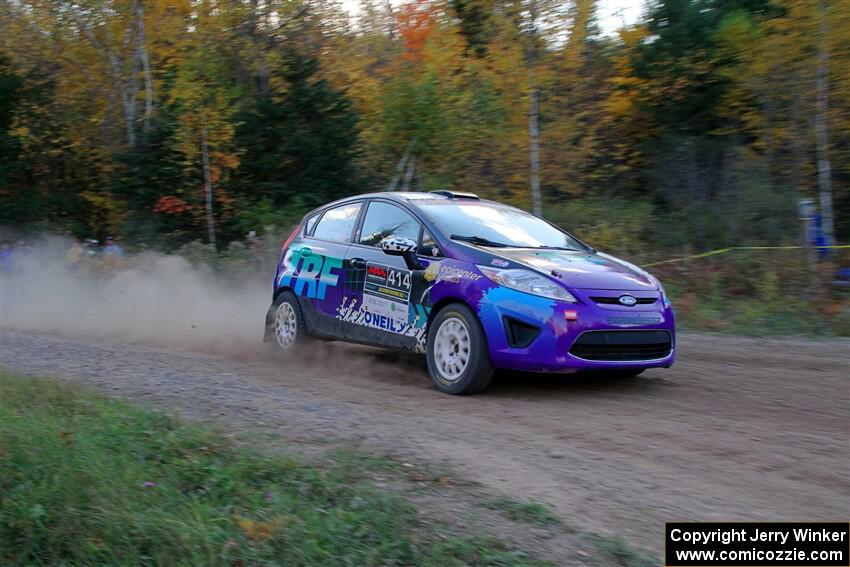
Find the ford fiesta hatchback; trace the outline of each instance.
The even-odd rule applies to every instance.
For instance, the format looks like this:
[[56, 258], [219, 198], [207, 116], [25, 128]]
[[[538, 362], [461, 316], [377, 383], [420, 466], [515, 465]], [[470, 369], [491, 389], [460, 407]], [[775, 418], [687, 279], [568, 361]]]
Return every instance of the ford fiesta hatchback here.
[[672, 366], [675, 357], [674, 314], [661, 283], [642, 269], [595, 250], [554, 225], [517, 208], [477, 198], [474, 194], [439, 191], [428, 193], [376, 193], [341, 199], [310, 212], [283, 245], [274, 281], [273, 301], [267, 314], [265, 340], [282, 349], [295, 349], [311, 336], [426, 353], [429, 374], [437, 390], [451, 394], [471, 394], [486, 388], [496, 368], [545, 372], [598, 370], [633, 376], [648, 368]]

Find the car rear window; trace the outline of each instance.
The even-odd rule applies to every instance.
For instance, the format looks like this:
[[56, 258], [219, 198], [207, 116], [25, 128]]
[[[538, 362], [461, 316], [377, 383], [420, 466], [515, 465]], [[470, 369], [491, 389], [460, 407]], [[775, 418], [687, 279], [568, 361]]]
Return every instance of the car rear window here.
[[318, 222], [313, 234], [314, 238], [339, 242], [350, 242], [352, 234], [362, 203], [359, 202], [345, 204], [326, 210]]

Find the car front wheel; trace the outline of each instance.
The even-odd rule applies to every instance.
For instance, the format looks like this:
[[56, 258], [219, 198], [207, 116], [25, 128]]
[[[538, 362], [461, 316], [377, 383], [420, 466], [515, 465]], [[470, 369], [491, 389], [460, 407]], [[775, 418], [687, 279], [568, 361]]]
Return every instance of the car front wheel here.
[[493, 368], [489, 358], [486, 338], [477, 317], [465, 306], [460, 304], [451, 304], [442, 309], [430, 324], [427, 345], [427, 363], [430, 376], [435, 387], [442, 392], [449, 394], [467, 395], [476, 393], [487, 387], [493, 375]]

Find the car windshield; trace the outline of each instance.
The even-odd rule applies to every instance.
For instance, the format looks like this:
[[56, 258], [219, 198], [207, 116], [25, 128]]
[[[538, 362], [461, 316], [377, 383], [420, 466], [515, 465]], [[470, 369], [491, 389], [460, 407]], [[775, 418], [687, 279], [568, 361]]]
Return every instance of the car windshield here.
[[512, 207], [490, 203], [473, 201], [460, 203], [456, 202], [437, 202], [417, 204], [428, 217], [440, 227], [446, 235], [453, 239], [485, 246], [564, 249], [588, 251], [587, 247], [565, 233], [541, 219], [523, 211]]

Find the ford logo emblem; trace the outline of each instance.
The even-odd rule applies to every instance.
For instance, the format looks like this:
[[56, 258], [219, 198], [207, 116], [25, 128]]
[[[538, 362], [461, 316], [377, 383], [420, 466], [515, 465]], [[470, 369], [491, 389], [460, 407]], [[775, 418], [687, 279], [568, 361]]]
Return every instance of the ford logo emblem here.
[[628, 295], [621, 295], [618, 300], [622, 305], [627, 306], [633, 306], [637, 303], [637, 299], [632, 296]]

